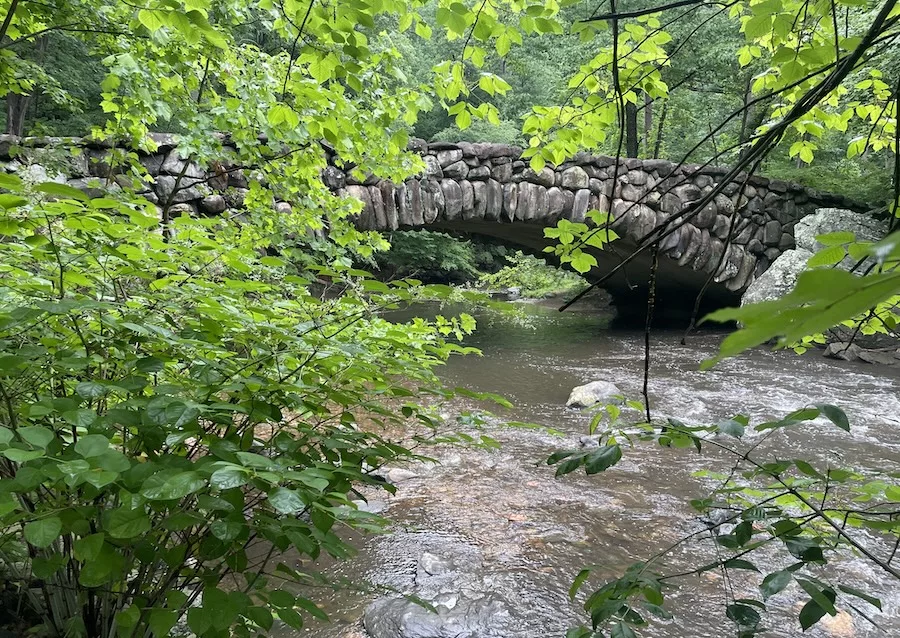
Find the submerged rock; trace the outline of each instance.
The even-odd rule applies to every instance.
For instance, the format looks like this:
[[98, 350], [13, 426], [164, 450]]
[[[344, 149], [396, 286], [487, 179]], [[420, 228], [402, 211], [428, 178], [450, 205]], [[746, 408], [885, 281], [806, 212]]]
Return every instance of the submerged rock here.
[[364, 616], [364, 626], [372, 638], [503, 638], [510, 635], [508, 625], [509, 613], [506, 603], [490, 595], [478, 600], [458, 599], [449, 609], [445, 600], [437, 601], [436, 613], [421, 605], [404, 598], [381, 598], [372, 603], [366, 610]]
[[581, 408], [590, 407], [601, 402], [620, 402], [622, 393], [616, 385], [607, 381], [595, 381], [587, 384], [575, 387], [571, 392], [566, 404], [567, 407], [572, 407]]

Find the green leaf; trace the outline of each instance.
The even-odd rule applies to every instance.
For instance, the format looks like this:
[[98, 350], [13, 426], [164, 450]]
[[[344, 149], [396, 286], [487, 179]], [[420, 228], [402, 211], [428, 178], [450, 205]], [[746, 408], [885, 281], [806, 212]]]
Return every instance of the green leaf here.
[[807, 265], [810, 268], [825, 266], [832, 266], [841, 262], [846, 255], [846, 251], [843, 246], [835, 245], [818, 252], [808, 260]]
[[293, 514], [303, 510], [307, 506], [296, 492], [285, 488], [279, 487], [269, 492], [267, 500], [276, 511], [282, 514]]
[[731, 436], [735, 438], [741, 438], [744, 434], [745, 430], [745, 426], [741, 423], [733, 419], [729, 419], [718, 424], [717, 428], [720, 433]]
[[826, 246], [830, 246], [850, 243], [856, 240], [855, 234], [848, 231], [837, 231], [816, 236], [816, 240], [820, 243]]
[[74, 447], [75, 451], [84, 458], [90, 458], [100, 456], [104, 454], [109, 450], [110, 444], [109, 440], [103, 435], [87, 435], [80, 437]]
[[582, 569], [579, 573], [574, 580], [569, 590], [569, 596], [572, 601], [575, 597], [580, 588], [590, 575], [592, 571], [591, 569]]
[[629, 625], [623, 622], [620, 622], [613, 626], [610, 632], [610, 638], [637, 638], [636, 634]]
[[146, 27], [149, 31], [154, 32], [164, 26], [164, 22], [161, 16], [161, 12], [145, 9], [138, 10], [138, 19], [140, 23]]
[[104, 385], [94, 381], [88, 381], [77, 384], [75, 390], [78, 395], [87, 399], [93, 399], [102, 397], [108, 393], [108, 389]]
[[116, 614], [115, 618], [118, 625], [124, 628], [134, 627], [140, 619], [141, 611], [136, 605], [131, 605], [126, 609]]
[[323, 611], [312, 601], [302, 597], [298, 597], [295, 601], [296, 605], [314, 617], [324, 622], [328, 622], [329, 619], [326, 613]]
[[724, 562], [723, 566], [728, 569], [739, 569], [759, 572], [759, 569], [753, 564], [747, 560], [736, 558], [732, 558]]
[[60, 535], [62, 528], [62, 520], [55, 516], [28, 522], [24, 527], [24, 535], [28, 543], [38, 548], [44, 548], [50, 546]]
[[123, 507], [110, 511], [106, 517], [105, 528], [110, 537], [120, 539], [126, 539], [133, 538], [149, 531], [151, 527], [151, 523], [149, 518], [141, 509], [128, 509]]
[[260, 606], [253, 607], [250, 607], [245, 613], [246, 617], [258, 626], [268, 632], [274, 626], [274, 618], [268, 608]]
[[761, 618], [759, 612], [751, 606], [737, 603], [731, 603], [726, 608], [726, 616], [737, 624], [742, 627], [755, 627], [760, 624]]
[[799, 621], [804, 631], [817, 623], [827, 612], [814, 600], [810, 600], [804, 605], [799, 614]]
[[207, 484], [204, 478], [195, 471], [173, 473], [167, 472], [162, 472], [152, 475], [145, 481], [141, 495], [150, 500], [173, 500], [180, 499], [201, 489]]
[[210, 486], [218, 490], [226, 490], [242, 486], [248, 482], [248, 476], [246, 471], [240, 468], [232, 467], [217, 470], [210, 476]]
[[88, 201], [88, 196], [80, 190], [71, 186], [54, 182], [43, 182], [35, 186], [35, 190], [52, 196], [80, 201]]
[[8, 448], [0, 452], [3, 456], [12, 461], [18, 463], [23, 463], [40, 458], [45, 455], [42, 450], [24, 450], [16, 448]]
[[835, 405], [827, 404], [816, 404], [816, 406], [824, 416], [830, 420], [834, 424], [840, 428], [848, 432], [850, 431], [850, 425], [849, 420], [844, 411]]
[[32, 427], [20, 427], [17, 431], [18, 435], [25, 441], [33, 446], [41, 449], [45, 448], [54, 440], [55, 436], [53, 432], [47, 428], [40, 426], [34, 426]]
[[834, 603], [836, 596], [834, 592], [829, 588], [821, 589], [814, 583], [804, 578], [796, 578], [796, 582], [809, 594], [814, 602], [827, 613], [835, 616], [837, 612]]
[[100, 554], [103, 547], [105, 536], [103, 533], [96, 533], [76, 540], [73, 545], [75, 559], [84, 562], [94, 561]]
[[619, 462], [622, 457], [622, 452], [619, 445], [606, 445], [591, 452], [585, 460], [585, 468], [588, 475], [595, 474], [605, 470]]
[[175, 625], [178, 619], [177, 611], [171, 610], [156, 609], [150, 612], [148, 624], [153, 635], [161, 638], [168, 637], [172, 629]]
[[843, 592], [850, 595], [861, 599], [865, 601], [882, 611], [882, 602], [877, 598], [852, 587], [844, 585], [838, 585], [838, 589]]

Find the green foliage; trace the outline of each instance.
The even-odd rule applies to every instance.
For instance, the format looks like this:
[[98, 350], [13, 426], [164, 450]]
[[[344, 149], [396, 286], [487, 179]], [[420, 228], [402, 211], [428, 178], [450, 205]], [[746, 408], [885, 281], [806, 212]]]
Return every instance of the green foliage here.
[[[833, 244], [811, 259], [812, 266], [821, 265], [801, 273], [794, 289], [781, 299], [735, 308], [723, 309], [710, 314], [706, 319], [714, 321], [737, 321], [742, 326], [722, 341], [719, 356], [704, 363], [709, 367], [722, 358], [734, 355], [774, 339], [778, 347], [785, 347], [808, 339], [842, 323], [856, 330], [871, 334], [877, 331], [894, 333], [896, 329], [896, 301], [900, 293], [900, 233], [894, 233], [877, 244], [867, 244], [853, 241], [853, 237], [825, 237], [826, 241]], [[855, 261], [868, 257], [875, 260], [875, 266], [865, 277], [829, 267], [843, 260], [848, 253]]]
[[427, 283], [462, 283], [470, 280], [477, 276], [477, 264], [474, 248], [470, 242], [462, 241], [443, 233], [428, 231], [397, 231], [388, 236], [391, 246], [390, 250], [376, 254], [376, 261], [381, 278], [414, 277]]
[[[723, 572], [726, 578], [735, 577], [734, 571], [742, 571], [758, 581], [759, 595], [735, 599], [731, 593], [724, 614], [741, 637], [763, 634], [763, 617], [774, 597], [776, 607], [787, 589], [802, 594], [806, 600], [797, 617], [801, 629], [806, 630], [827, 615], [837, 615], [837, 605], [858, 610], [861, 602], [880, 610], [883, 605], [877, 596], [839, 582], [837, 574], [825, 580], [820, 567], [843, 550], [863, 551], [879, 568], [900, 579], [900, 572], [862, 548], [867, 532], [897, 537], [900, 529], [891, 514], [900, 500], [900, 484], [893, 472], [862, 473], [847, 467], [816, 467], [802, 459], [787, 459], [761, 454], [761, 441], [777, 432], [809, 423], [821, 417], [842, 430], [850, 431], [848, 418], [838, 406], [823, 404], [800, 409], [777, 421], [755, 424], [753, 442], [744, 442], [745, 433], [751, 427], [747, 416], [739, 415], [714, 425], [689, 426], [671, 418], [663, 425], [645, 423], [629, 426], [614, 412], [598, 410], [596, 423], [609, 416], [609, 422], [596, 432], [601, 446], [578, 450], [562, 450], [549, 457], [546, 463], [557, 466], [557, 476], [563, 476], [584, 467], [587, 474], [601, 472], [616, 465], [622, 457], [626, 443], [655, 441], [661, 446], [702, 450], [710, 446], [733, 461], [732, 470], [722, 473], [703, 470], [695, 474], [714, 488], [691, 504], [705, 520], [719, 559], [688, 571], [667, 569], [668, 556], [682, 552], [695, 533], [659, 552], [650, 560], [633, 564], [619, 577], [602, 584], [587, 597], [584, 608], [591, 618], [591, 626], [572, 629], [570, 636], [590, 636], [592, 631], [610, 630], [611, 635], [634, 635], [653, 620], [672, 618], [665, 608], [668, 591], [680, 580], [714, 570]], [[762, 547], [779, 550], [786, 566], [766, 574], [754, 560], [754, 552]], [[593, 569], [585, 569], [577, 576], [570, 592], [572, 599], [591, 577]]]
[[495, 273], [482, 275], [477, 282], [479, 286], [489, 289], [497, 289], [518, 288], [522, 297], [535, 298], [569, 294], [583, 288], [585, 284], [583, 279], [574, 273], [550, 266], [543, 261], [530, 255], [518, 252], [506, 257], [508, 264]]
[[587, 250], [591, 248], [601, 250], [609, 243], [620, 237], [609, 227], [612, 220], [610, 213], [595, 210], [587, 212], [588, 223], [573, 222], [563, 219], [558, 222], [556, 228], [544, 228], [544, 237], [557, 240], [557, 244], [546, 247], [543, 252], [553, 254], [563, 264], [570, 264], [575, 271], [582, 274], [588, 273], [597, 263], [597, 259]]
[[522, 136], [518, 126], [508, 121], [502, 120], [496, 125], [479, 120], [474, 122], [466, 130], [461, 130], [454, 125], [437, 132], [432, 138], [435, 141], [442, 141], [455, 142], [459, 141], [500, 143], [507, 144], [521, 144]]
[[[444, 340], [473, 330], [472, 318], [421, 320], [398, 326], [379, 318], [376, 311], [416, 297], [416, 288], [403, 280], [390, 286], [362, 278], [365, 273], [320, 267], [315, 274], [348, 287], [338, 299], [323, 299], [309, 292], [314, 274], [296, 270], [284, 259], [260, 256], [248, 231], [213, 219], [177, 218], [170, 238], [158, 232], [157, 212], [143, 198], [88, 199], [79, 191], [60, 184], [39, 184], [33, 191], [7, 176], [3, 202], [0, 283], [0, 396], [0, 454], [5, 460], [0, 481], [0, 545], [27, 543], [30, 560], [14, 568], [15, 583], [40, 578], [40, 588], [23, 588], [52, 633], [99, 636], [118, 626], [116, 635], [164, 634], [182, 616], [197, 636], [246, 635], [270, 628], [273, 615], [298, 628], [306, 614], [321, 615], [312, 603], [281, 588], [284, 579], [303, 583], [310, 577], [278, 559], [288, 548], [314, 558], [322, 553], [343, 557], [349, 550], [334, 530], [335, 523], [367, 531], [379, 527], [379, 520], [353, 507], [350, 491], [361, 485], [386, 486], [370, 472], [383, 464], [413, 457], [409, 451], [356, 424], [365, 414], [377, 424], [402, 423], [409, 417], [436, 429], [439, 421], [410, 402], [397, 414], [384, 403], [410, 396], [409, 386], [437, 386], [431, 368], [462, 348]], [[271, 550], [270, 559], [262, 566], [250, 556]], [[238, 586], [224, 590], [216, 585], [228, 578]]]

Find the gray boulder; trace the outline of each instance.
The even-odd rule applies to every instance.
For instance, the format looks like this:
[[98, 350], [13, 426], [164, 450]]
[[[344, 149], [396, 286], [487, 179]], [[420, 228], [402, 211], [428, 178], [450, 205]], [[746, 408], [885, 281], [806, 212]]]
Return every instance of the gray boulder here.
[[799, 275], [806, 267], [806, 263], [813, 254], [808, 250], [799, 248], [784, 252], [774, 261], [768, 269], [748, 286], [741, 299], [741, 306], [750, 304], [779, 299], [789, 293], [793, 288]]
[[453, 597], [448, 600], [436, 601], [436, 613], [416, 603], [404, 598], [381, 598], [372, 603], [364, 612], [364, 626], [371, 638], [504, 638], [509, 636], [509, 613], [506, 603], [490, 595], [478, 600], [471, 600]]
[[840, 231], [848, 231], [854, 233], [858, 241], [877, 241], [887, 234], [888, 227], [886, 222], [872, 218], [871, 216], [843, 209], [823, 208], [797, 222], [794, 229], [794, 234], [797, 247], [814, 253], [825, 247], [815, 239], [819, 235]]
[[[794, 229], [794, 233], [797, 249], [786, 251], [776, 258], [772, 265], [747, 288], [741, 300], [741, 306], [780, 298], [792, 290], [800, 273], [806, 268], [806, 263], [812, 255], [825, 247], [816, 240], [816, 236], [839, 231], [848, 231], [854, 233], [858, 241], [875, 241], [883, 237], [887, 232], [887, 223], [872, 218], [866, 215], [843, 209], [823, 208], [797, 222]], [[847, 256], [839, 266], [848, 270], [855, 265], [855, 261]]]
[[616, 385], [607, 381], [595, 381], [587, 384], [575, 387], [571, 392], [566, 404], [567, 407], [581, 408], [590, 407], [601, 402], [621, 402], [622, 393]]

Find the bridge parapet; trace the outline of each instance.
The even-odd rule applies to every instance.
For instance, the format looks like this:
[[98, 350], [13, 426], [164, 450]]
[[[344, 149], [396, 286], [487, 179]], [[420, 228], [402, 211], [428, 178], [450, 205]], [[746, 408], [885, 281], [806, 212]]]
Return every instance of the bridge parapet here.
[[[660, 224], [675, 217], [713, 190], [729, 170], [718, 166], [680, 165], [660, 159], [617, 158], [580, 153], [566, 163], [534, 172], [522, 158], [520, 147], [496, 144], [416, 142], [411, 147], [422, 155], [427, 168], [423, 175], [399, 185], [370, 179], [362, 183], [335, 169], [330, 185], [364, 202], [365, 208], [358, 222], [362, 228], [385, 230], [438, 226], [463, 227], [469, 222], [523, 223], [553, 226], [562, 218], [581, 223], [589, 210], [610, 211], [614, 219], [612, 228], [635, 243]], [[661, 253], [681, 267], [714, 275], [714, 281], [733, 291], [741, 291], [784, 251], [795, 247], [793, 228], [797, 221], [821, 206], [858, 209], [862, 206], [845, 198], [782, 181], [745, 173], [729, 183], [698, 214], [661, 242]]]
[[[354, 171], [326, 148], [328, 164], [321, 177], [333, 192], [362, 200], [364, 208], [356, 223], [363, 229], [433, 228], [472, 232], [496, 237], [538, 253], [549, 243], [543, 237], [543, 227], [556, 225], [559, 220], [584, 221], [589, 210], [611, 211], [613, 228], [622, 238], [620, 252], [634, 246], [656, 226], [672, 220], [719, 185], [729, 169], [714, 166], [680, 165], [661, 159], [616, 158], [581, 153], [561, 165], [532, 172], [517, 146], [476, 143], [431, 143], [413, 139], [409, 149], [423, 156], [425, 172], [398, 185], [372, 176], [360, 181], [354, 177]], [[865, 208], [845, 198], [757, 175], [738, 175], [690, 220], [669, 235], [660, 243], [660, 277], [673, 291], [698, 290], [711, 274], [715, 283], [710, 292], [734, 296], [769, 267], [782, 252], [795, 246], [793, 231], [796, 221], [820, 207]], [[223, 160], [210, 167], [199, 166], [180, 157], [174, 136], [156, 133], [157, 151], [136, 153], [153, 182], [142, 186], [144, 196], [154, 203], [168, 202], [184, 214], [216, 214], [241, 207], [248, 187], [248, 175], [228, 162], [231, 152], [227, 136], [222, 136]], [[94, 195], [132, 179], [117, 172], [110, 145], [77, 138], [17, 138], [0, 135], [0, 169], [32, 173], [32, 178], [65, 181]], [[622, 292], [635, 290], [648, 263], [631, 265], [631, 281], [626, 273], [608, 284]], [[588, 276], [600, 276], [622, 257], [609, 250], [597, 253], [598, 267]], [[289, 202], [275, 202], [275, 210], [285, 210]], [[78, 153], [57, 152], [78, 148]]]

